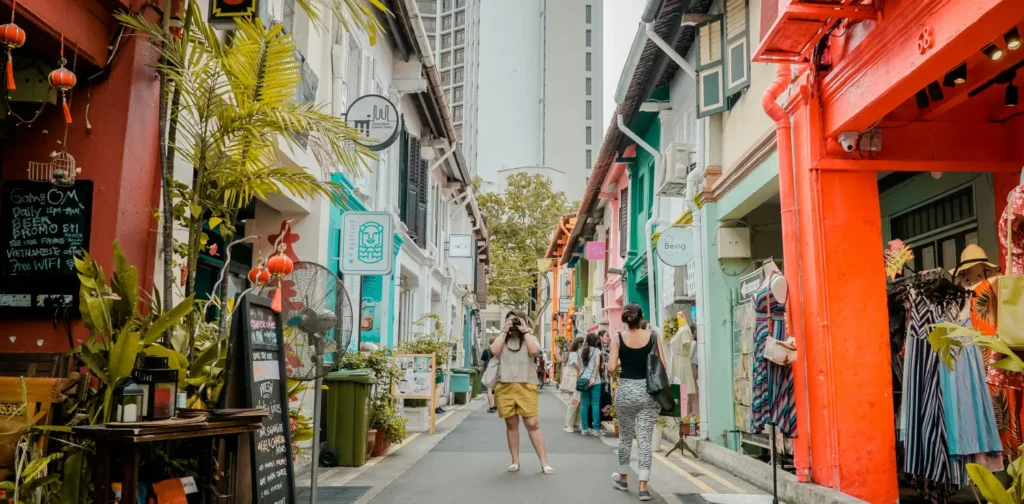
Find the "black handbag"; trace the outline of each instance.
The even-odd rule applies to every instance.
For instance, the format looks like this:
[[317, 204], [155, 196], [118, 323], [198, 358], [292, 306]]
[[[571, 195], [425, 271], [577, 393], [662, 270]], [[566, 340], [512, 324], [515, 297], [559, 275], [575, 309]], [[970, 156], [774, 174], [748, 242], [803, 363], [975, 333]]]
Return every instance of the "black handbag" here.
[[676, 407], [676, 403], [672, 393], [668, 375], [660, 357], [659, 346], [653, 334], [651, 336], [653, 346], [652, 350], [648, 355], [646, 382], [647, 391], [658, 403], [661, 407], [663, 411], [671, 411]]

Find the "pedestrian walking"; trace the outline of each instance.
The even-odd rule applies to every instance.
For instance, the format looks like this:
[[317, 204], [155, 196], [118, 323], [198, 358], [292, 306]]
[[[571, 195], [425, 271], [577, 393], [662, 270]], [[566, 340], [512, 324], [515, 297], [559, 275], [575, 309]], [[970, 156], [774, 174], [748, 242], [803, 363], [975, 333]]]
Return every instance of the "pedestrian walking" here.
[[506, 315], [504, 328], [490, 347], [492, 354], [501, 360], [497, 372], [497, 384], [495, 390], [495, 398], [499, 416], [505, 420], [507, 441], [513, 463], [507, 468], [508, 472], [518, 472], [520, 468], [519, 445], [520, 435], [519, 431], [520, 417], [525, 425], [532, 444], [539, 458], [544, 474], [554, 474], [553, 468], [548, 464], [544, 441], [538, 417], [538, 378], [534, 359], [540, 352], [540, 343], [530, 331], [525, 314], [518, 310], [512, 310]]
[[539, 387], [541, 389], [543, 389], [545, 382], [546, 362], [544, 352], [539, 352], [536, 358], [536, 371], [538, 379]]
[[577, 337], [570, 343], [568, 356], [566, 366], [562, 369], [563, 376], [560, 386], [560, 391], [573, 393], [573, 397], [570, 402], [567, 408], [564, 430], [567, 434], [575, 432], [580, 424], [580, 413], [581, 393], [575, 390], [576, 380], [579, 375], [579, 351], [584, 342], [584, 337]]
[[600, 345], [600, 338], [597, 333], [589, 333], [586, 337], [586, 343], [580, 355], [580, 366], [582, 370], [579, 376], [577, 388], [581, 393], [580, 415], [581, 419], [581, 434], [586, 435], [600, 436], [600, 401], [602, 385], [602, 372], [604, 368], [604, 360]]
[[[497, 411], [494, 395], [494, 390], [488, 386], [486, 392], [489, 406], [488, 413], [493, 413]], [[483, 364], [483, 368], [482, 372], [485, 372], [491, 360], [492, 356], [490, 349], [490, 345], [482, 351], [481, 361]], [[495, 338], [490, 338], [490, 344], [493, 344]]]
[[657, 347], [664, 366], [664, 353], [661, 349], [661, 342], [648, 331], [642, 329], [643, 317], [642, 309], [636, 303], [629, 303], [623, 309], [622, 320], [628, 329], [612, 340], [608, 370], [612, 373], [617, 369], [621, 369], [618, 387], [615, 394], [614, 401], [620, 428], [618, 451], [620, 470], [611, 476], [616, 489], [628, 491], [627, 477], [633, 439], [636, 438], [638, 447], [638, 460], [639, 500], [644, 501], [653, 500], [648, 488], [653, 456], [652, 439], [656, 420], [661, 410], [659, 403], [646, 390], [646, 380], [648, 355]]

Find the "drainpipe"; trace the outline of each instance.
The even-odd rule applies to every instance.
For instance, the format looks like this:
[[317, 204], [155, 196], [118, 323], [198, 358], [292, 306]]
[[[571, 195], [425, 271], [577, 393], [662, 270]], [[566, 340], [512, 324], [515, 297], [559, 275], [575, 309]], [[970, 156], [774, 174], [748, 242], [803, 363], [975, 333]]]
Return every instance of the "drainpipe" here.
[[[693, 263], [697, 269], [693, 274], [695, 280], [694, 293], [697, 315], [695, 323], [697, 333], [698, 377], [698, 386], [702, 385], [706, 388], [710, 358], [708, 347], [707, 321], [709, 317], [709, 308], [704, 300], [709, 299], [709, 285], [704, 279], [704, 273], [709, 270], [704, 266], [703, 224], [704, 214], [693, 200], [704, 177], [705, 161], [705, 145], [707, 117], [697, 123], [697, 137], [700, 141], [697, 146], [697, 168], [688, 174], [686, 188], [684, 195], [687, 207], [693, 216], [692, 225], [695, 252]], [[709, 424], [709, 394], [700, 390], [698, 401], [700, 421], [699, 432], [704, 439], [711, 439]]]
[[[795, 203], [795, 185], [791, 122], [788, 113], [777, 103], [777, 99], [792, 81], [792, 70], [788, 64], [778, 64], [776, 80], [766, 89], [762, 97], [762, 106], [767, 115], [775, 121], [779, 170], [779, 185], [782, 223], [784, 268], [789, 288], [787, 304], [791, 327], [798, 330], [796, 337], [799, 346], [806, 352], [806, 334], [802, 310], [803, 287], [800, 275], [801, 263], [798, 229], [798, 209]], [[807, 365], [806, 353], [802, 353], [798, 363], [802, 369], [802, 383], [798, 383], [796, 403], [798, 423], [798, 435], [794, 445], [794, 460], [799, 482], [810, 482], [810, 454], [809, 447], [810, 437]]]

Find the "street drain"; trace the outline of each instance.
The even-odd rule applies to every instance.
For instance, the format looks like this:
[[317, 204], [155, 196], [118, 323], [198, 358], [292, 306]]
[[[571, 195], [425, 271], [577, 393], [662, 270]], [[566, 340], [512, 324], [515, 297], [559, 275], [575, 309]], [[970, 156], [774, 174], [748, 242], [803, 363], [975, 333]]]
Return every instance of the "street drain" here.
[[[340, 487], [319, 487], [317, 494], [317, 504], [353, 504], [371, 489], [371, 486], [342, 486]], [[298, 487], [296, 490], [296, 500], [299, 502], [308, 502], [310, 498], [310, 487]]]

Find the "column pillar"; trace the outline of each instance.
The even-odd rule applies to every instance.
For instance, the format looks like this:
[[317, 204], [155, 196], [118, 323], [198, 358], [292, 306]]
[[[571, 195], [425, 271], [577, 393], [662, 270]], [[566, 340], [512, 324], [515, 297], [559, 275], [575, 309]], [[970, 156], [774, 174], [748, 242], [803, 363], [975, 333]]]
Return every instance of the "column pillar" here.
[[882, 232], [876, 172], [843, 172], [818, 170], [815, 166], [823, 145], [821, 108], [814, 98], [797, 105], [792, 112], [797, 218], [796, 240], [799, 247], [799, 269], [796, 275], [787, 274], [792, 288], [802, 289], [802, 333], [799, 359], [794, 365], [799, 367], [796, 401], [808, 401], [808, 409], [798, 408], [801, 434], [808, 433], [811, 456], [811, 478], [816, 482], [873, 503], [897, 503], [898, 493], [895, 453], [895, 440], [884, 267], [880, 258]]

